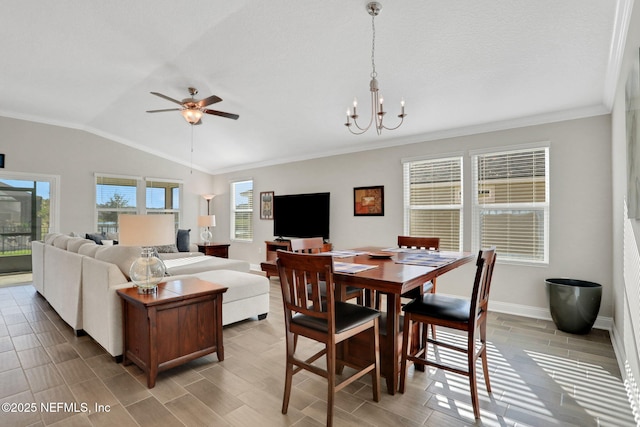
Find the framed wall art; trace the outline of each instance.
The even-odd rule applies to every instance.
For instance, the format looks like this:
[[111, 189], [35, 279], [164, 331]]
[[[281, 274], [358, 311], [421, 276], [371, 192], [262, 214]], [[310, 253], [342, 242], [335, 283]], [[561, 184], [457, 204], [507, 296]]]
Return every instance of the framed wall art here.
[[274, 220], [274, 213], [273, 209], [274, 205], [274, 192], [273, 191], [269, 192], [260, 192], [260, 219], [267, 220]]
[[368, 187], [360, 187], [354, 188], [354, 216], [384, 216], [384, 186], [372, 186]]

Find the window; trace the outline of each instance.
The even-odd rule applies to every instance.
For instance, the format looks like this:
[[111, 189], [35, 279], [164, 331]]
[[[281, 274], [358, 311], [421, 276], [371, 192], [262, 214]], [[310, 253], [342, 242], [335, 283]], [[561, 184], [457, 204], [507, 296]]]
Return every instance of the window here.
[[253, 180], [231, 182], [231, 193], [232, 197], [231, 210], [231, 233], [232, 231], [231, 239], [238, 240], [252, 241], [253, 237]]
[[458, 251], [462, 250], [462, 207], [462, 157], [451, 157], [422, 160], [410, 160], [404, 161], [404, 200], [405, 212], [404, 233], [413, 236], [440, 237], [440, 249]]
[[548, 263], [549, 184], [549, 146], [545, 145], [531, 148], [515, 149], [510, 151], [477, 153], [472, 155], [473, 175], [473, 237], [472, 247], [476, 250], [480, 248], [495, 245], [502, 261], [506, 260], [539, 263]]
[[162, 179], [106, 175], [96, 175], [96, 195], [97, 231], [109, 233], [118, 231], [118, 214], [173, 214], [175, 218], [176, 229], [180, 223], [180, 202], [182, 187], [182, 182]]
[[96, 196], [97, 228], [97, 232], [114, 233], [118, 231], [118, 215], [123, 213], [130, 214], [137, 214], [137, 185], [140, 178], [132, 177], [100, 176], [96, 176]]
[[146, 202], [146, 212], [149, 214], [159, 213], [157, 214], [173, 214], [175, 218], [175, 225], [177, 230], [180, 223], [180, 197], [182, 185], [178, 182], [153, 178], [146, 178], [146, 192], [145, 196]]

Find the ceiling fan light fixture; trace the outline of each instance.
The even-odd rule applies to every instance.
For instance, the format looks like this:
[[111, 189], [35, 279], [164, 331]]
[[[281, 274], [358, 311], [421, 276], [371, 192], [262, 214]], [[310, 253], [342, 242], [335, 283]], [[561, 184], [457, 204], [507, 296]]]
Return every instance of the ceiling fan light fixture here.
[[181, 111], [182, 116], [184, 117], [187, 122], [193, 125], [194, 124], [198, 123], [202, 117], [203, 113], [198, 109], [190, 108], [186, 108]]

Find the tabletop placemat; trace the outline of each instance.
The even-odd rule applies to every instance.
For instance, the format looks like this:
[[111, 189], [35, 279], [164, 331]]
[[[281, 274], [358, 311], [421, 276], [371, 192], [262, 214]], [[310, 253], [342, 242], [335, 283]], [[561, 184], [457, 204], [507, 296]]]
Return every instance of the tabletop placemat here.
[[355, 274], [364, 271], [378, 267], [375, 265], [348, 263], [334, 261], [334, 272]]
[[396, 260], [396, 263], [407, 264], [431, 267], [439, 267], [447, 264], [457, 259], [457, 256], [448, 256], [437, 253], [425, 253], [427, 252], [418, 254], [416, 253], [409, 254], [402, 258], [403, 259]]
[[331, 255], [335, 258], [345, 258], [350, 257], [367, 254], [368, 252], [361, 251], [347, 250], [335, 250], [333, 251], [329, 251], [320, 253], [323, 255]]
[[406, 248], [393, 247], [384, 249], [380, 250], [383, 252], [404, 253], [414, 253], [419, 254], [436, 253], [436, 254], [440, 251], [434, 250], [430, 250], [418, 248]]

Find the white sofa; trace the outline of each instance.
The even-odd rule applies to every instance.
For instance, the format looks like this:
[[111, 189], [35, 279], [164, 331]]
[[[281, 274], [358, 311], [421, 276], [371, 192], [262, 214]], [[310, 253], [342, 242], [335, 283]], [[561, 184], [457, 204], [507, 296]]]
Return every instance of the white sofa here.
[[[34, 285], [65, 322], [77, 332], [84, 331], [116, 358], [122, 355], [122, 304], [115, 290], [133, 286], [129, 279], [128, 274], [131, 263], [140, 256], [141, 248], [122, 246], [101, 246], [90, 240], [59, 234], [51, 234], [46, 237], [44, 242], [32, 241], [32, 257]], [[244, 261], [207, 256], [197, 252], [181, 253], [160, 254], [167, 265], [168, 280], [189, 276], [196, 276], [229, 288], [223, 296], [223, 325], [254, 317], [265, 318], [269, 308], [269, 280], [265, 277], [249, 272], [249, 263]]]

